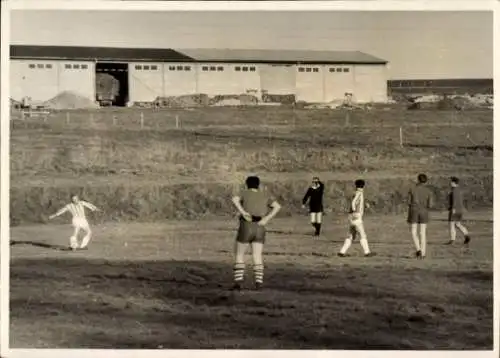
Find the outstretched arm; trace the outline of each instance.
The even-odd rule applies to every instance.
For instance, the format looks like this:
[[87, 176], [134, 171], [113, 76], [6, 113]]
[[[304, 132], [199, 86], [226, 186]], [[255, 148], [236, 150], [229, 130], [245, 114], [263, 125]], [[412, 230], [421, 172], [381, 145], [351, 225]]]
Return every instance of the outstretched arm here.
[[66, 206], [65, 206], [54, 214], [50, 216], [49, 215], [49, 219], [52, 219], [61, 215], [68, 211], [68, 207]]
[[81, 200], [82, 205], [93, 211], [102, 211], [94, 205], [88, 202], [82, 201]]
[[249, 221], [253, 220], [251, 218], [251, 215], [245, 210], [241, 204], [241, 198], [238, 196], [234, 196], [232, 199], [232, 201], [234, 205], [237, 209], [240, 214], [245, 218], [245, 220]]

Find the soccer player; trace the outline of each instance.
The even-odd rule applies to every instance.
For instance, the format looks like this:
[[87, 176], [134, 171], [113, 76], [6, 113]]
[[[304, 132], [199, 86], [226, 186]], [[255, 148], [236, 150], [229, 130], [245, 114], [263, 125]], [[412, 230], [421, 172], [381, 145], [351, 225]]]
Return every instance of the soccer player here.
[[365, 180], [359, 179], [354, 182], [356, 190], [350, 204], [350, 208], [348, 217], [349, 225], [349, 236], [346, 238], [343, 246], [338, 254], [341, 257], [345, 257], [348, 250], [354, 241], [359, 234], [361, 246], [366, 257], [375, 256], [375, 254], [370, 251], [364, 226], [363, 219], [365, 202], [364, 201], [364, 194]]
[[320, 181], [318, 177], [313, 177], [312, 184], [308, 189], [302, 201], [302, 206], [304, 209], [306, 204], [309, 200], [309, 208], [311, 224], [315, 229], [314, 236], [319, 236], [321, 231], [322, 218], [323, 210], [323, 204], [324, 184]]
[[[88, 222], [85, 213], [85, 207], [93, 211], [100, 211], [97, 207], [92, 204], [85, 201], [79, 199], [77, 195], [71, 195], [71, 203], [67, 204], [61, 209], [57, 212], [49, 217], [50, 220], [63, 214], [69, 211], [72, 215], [72, 224], [74, 228], [73, 234], [70, 238], [70, 247], [72, 250], [81, 249], [86, 249], [89, 242], [91, 238], [92, 233]], [[85, 231], [85, 235], [80, 245], [78, 245], [78, 235], [81, 230]]]
[[264, 274], [264, 268], [262, 254], [265, 241], [266, 231], [265, 227], [271, 219], [275, 217], [281, 208], [280, 204], [271, 198], [267, 192], [260, 189], [260, 179], [256, 176], [249, 176], [246, 180], [246, 189], [238, 196], [233, 196], [232, 201], [240, 214], [239, 223], [235, 246], [235, 260], [233, 269], [234, 279], [234, 285], [233, 289], [240, 290], [244, 280], [245, 266], [244, 259], [245, 253], [249, 245], [251, 245], [252, 251], [255, 288], [262, 289]]
[[427, 225], [429, 221], [429, 211], [431, 208], [433, 203], [432, 198], [432, 193], [426, 184], [428, 179], [425, 174], [419, 174], [417, 178], [418, 183], [409, 190], [408, 199], [408, 214], [407, 221], [410, 227], [412, 237], [416, 250], [416, 256], [418, 259], [422, 259], [426, 257], [427, 235], [426, 237], [427, 229]]
[[453, 245], [456, 239], [456, 227], [464, 236], [464, 243], [465, 245], [469, 244], [470, 240], [469, 232], [465, 226], [461, 223], [463, 216], [464, 208], [463, 195], [460, 187], [459, 186], [459, 179], [456, 177], [451, 177], [450, 182], [451, 190], [448, 196], [448, 217], [450, 233], [450, 240], [447, 244]]

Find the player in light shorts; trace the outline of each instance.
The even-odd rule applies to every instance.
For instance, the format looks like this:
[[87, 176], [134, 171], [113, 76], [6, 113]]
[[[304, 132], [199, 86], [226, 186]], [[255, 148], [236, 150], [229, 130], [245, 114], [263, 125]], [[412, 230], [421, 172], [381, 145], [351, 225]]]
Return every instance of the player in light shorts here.
[[[81, 249], [86, 249], [90, 241], [92, 234], [90, 227], [85, 214], [85, 207], [93, 211], [100, 211], [97, 207], [92, 204], [85, 201], [79, 199], [77, 195], [71, 195], [71, 202], [65, 206], [57, 212], [49, 217], [51, 220], [69, 211], [72, 215], [72, 224], [74, 228], [73, 234], [70, 238], [70, 247], [72, 250]], [[81, 229], [84, 231], [85, 235], [80, 245], [78, 245], [78, 235]]]
[[349, 235], [345, 240], [343, 246], [338, 254], [341, 257], [345, 257], [348, 250], [358, 235], [365, 257], [375, 256], [375, 253], [371, 252], [368, 243], [363, 221], [364, 207], [365, 206], [364, 199], [364, 193], [365, 181], [358, 178], [355, 182], [356, 191], [351, 201], [348, 218], [349, 226]]

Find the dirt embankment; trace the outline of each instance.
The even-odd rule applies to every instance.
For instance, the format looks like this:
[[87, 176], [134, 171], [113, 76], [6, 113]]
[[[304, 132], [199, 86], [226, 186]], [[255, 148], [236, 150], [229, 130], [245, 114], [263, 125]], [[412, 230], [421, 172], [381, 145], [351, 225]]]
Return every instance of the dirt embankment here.
[[[78, 184], [78, 179], [72, 184], [61, 186], [56, 183], [49, 183], [37, 185], [11, 186], [11, 225], [45, 222], [48, 215], [67, 203], [71, 193], [77, 193], [87, 200], [102, 208], [105, 212], [93, 216], [100, 221], [161, 221], [167, 219], [194, 219], [202, 217], [234, 214], [235, 212], [230, 200], [231, 195], [239, 190], [241, 184], [221, 183], [164, 183], [152, 181], [144, 182], [139, 179], [116, 183], [112, 180], [102, 181], [98, 184], [92, 183]], [[368, 212], [383, 214], [388, 213], [403, 213], [406, 209], [405, 202], [408, 190], [412, 182], [411, 178], [375, 178], [369, 180], [366, 190], [366, 199], [369, 205]], [[280, 216], [288, 216], [302, 213], [301, 200], [310, 181], [306, 179], [283, 181], [266, 181], [267, 189], [284, 205]], [[493, 175], [483, 174], [462, 178], [465, 191], [467, 209], [491, 208], [493, 201]], [[325, 180], [326, 188], [325, 197], [327, 212], [334, 214], [345, 213], [349, 197], [352, 193], [352, 180], [341, 179]], [[446, 197], [449, 187], [448, 175], [439, 178], [433, 177], [431, 183], [436, 199], [436, 209], [442, 210], [446, 209]]]

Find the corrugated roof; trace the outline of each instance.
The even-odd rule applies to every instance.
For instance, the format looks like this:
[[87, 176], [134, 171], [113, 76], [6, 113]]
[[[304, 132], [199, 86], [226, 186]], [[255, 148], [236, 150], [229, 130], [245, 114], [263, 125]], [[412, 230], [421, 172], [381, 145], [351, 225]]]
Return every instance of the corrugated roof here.
[[177, 51], [197, 60], [197, 61], [214, 62], [255, 62], [278, 63], [306, 63], [317, 64], [321, 63], [380, 64], [385, 64], [387, 61], [359, 51], [322, 51], [300, 50], [282, 50], [218, 49], [175, 49]]
[[245, 62], [260, 63], [293, 63], [316, 64], [384, 64], [388, 62], [381, 59], [359, 51], [320, 51], [298, 50], [272, 50], [228, 49], [166, 49], [132, 48], [86, 47], [64, 46], [46, 46], [10, 45], [10, 58], [53, 59], [84, 60], [137, 62], [141, 61], [158, 62], [173, 62], [177, 61], [192, 62], [218, 62], [241, 63]]

